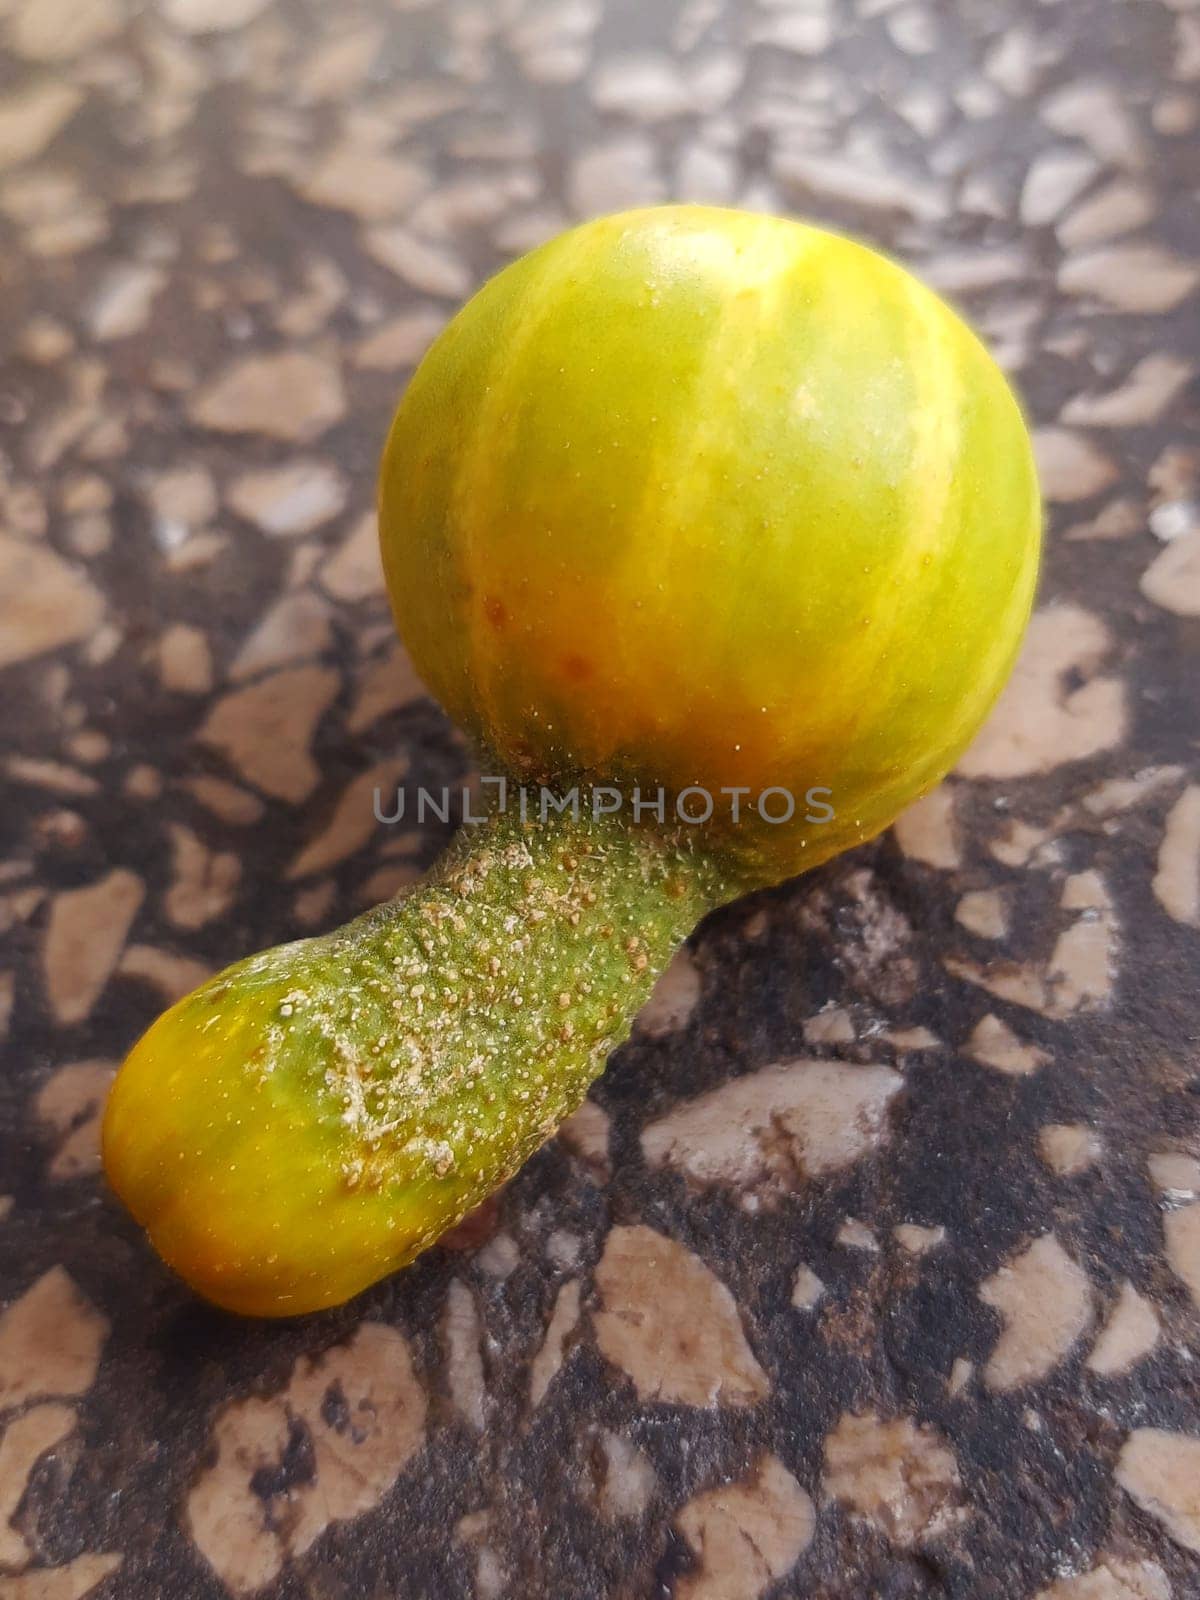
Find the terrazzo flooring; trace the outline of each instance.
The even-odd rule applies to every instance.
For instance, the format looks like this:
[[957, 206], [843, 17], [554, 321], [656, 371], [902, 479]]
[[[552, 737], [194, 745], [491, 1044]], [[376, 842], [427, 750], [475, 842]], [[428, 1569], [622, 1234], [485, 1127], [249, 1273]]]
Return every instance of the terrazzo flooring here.
[[[916, 1600], [1196, 1600], [1200, 1589], [1200, 11], [1191, 0], [656, 0], [345, 0], [0, 0], [0, 1051], [0, 1600], [301, 1600]], [[895, 252], [967, 309], [1021, 389], [1036, 428], [1050, 532], [1040, 604], [1013, 686], [957, 773], [878, 842], [706, 921], [581, 1110], [503, 1193], [415, 1265], [337, 1312], [266, 1326], [208, 1310], [159, 1265], [98, 1176], [97, 1115], [115, 1063], [164, 1004], [237, 955], [334, 924], [414, 879], [451, 830], [375, 824], [373, 788], [470, 782], [472, 756], [417, 682], [388, 622], [371, 510], [376, 456], [404, 378], [455, 305], [496, 266], [579, 216], [668, 197], [741, 204], [825, 220]]]

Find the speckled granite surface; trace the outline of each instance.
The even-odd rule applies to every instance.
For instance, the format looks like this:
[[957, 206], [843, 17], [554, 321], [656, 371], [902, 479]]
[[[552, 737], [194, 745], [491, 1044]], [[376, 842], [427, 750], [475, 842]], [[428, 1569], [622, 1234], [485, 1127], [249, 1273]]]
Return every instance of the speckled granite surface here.
[[[747, 1600], [770, 1595], [846, 1600], [1187, 1600], [1200, 1594], [1200, 433], [1200, 12], [1191, 0], [930, 3], [528, 0], [313, 0], [3, 0], [0, 4], [0, 718], [0, 1025], [5, 1030], [0, 1105], [0, 1600], [244, 1596], [353, 1600]], [[96, 1176], [96, 1110], [115, 1061], [167, 1000], [230, 957], [337, 921], [412, 878], [444, 838], [371, 823], [374, 784], [459, 782], [471, 759], [407, 670], [386, 619], [370, 512], [375, 456], [403, 377], [451, 308], [488, 270], [575, 216], [666, 195], [739, 202], [827, 218], [897, 251], [969, 308], [1023, 388], [1037, 426], [1052, 528], [1041, 605], [1016, 683], [959, 773], [888, 836], [829, 868], [710, 919], [574, 1122], [447, 1245], [344, 1310], [279, 1327], [236, 1322], [201, 1306], [158, 1265]]]

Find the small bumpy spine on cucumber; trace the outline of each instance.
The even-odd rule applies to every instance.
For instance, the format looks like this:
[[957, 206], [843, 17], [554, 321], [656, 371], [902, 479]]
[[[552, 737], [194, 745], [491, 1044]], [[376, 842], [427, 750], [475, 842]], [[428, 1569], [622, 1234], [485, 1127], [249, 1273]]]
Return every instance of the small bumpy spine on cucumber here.
[[409, 893], [327, 936], [279, 947], [227, 969], [171, 1009], [144, 1036], [119, 1074], [105, 1117], [104, 1148], [108, 1177], [165, 1259], [206, 1296], [232, 1309], [263, 1315], [287, 1315], [337, 1303], [417, 1255], [518, 1168], [582, 1099], [672, 954], [706, 910], [733, 893], [718, 863], [686, 840], [609, 817], [560, 815], [527, 825], [514, 810], [463, 831], [431, 875]]

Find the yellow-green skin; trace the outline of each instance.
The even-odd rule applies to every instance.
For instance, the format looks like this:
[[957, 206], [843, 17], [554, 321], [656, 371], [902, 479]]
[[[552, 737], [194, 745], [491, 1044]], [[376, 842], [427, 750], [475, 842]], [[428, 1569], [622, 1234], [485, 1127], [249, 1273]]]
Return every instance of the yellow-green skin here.
[[[431, 689], [509, 774], [566, 786], [578, 778], [654, 790], [742, 788], [740, 826], [631, 826], [627, 814], [525, 823], [515, 808], [462, 835], [426, 882], [334, 934], [281, 947], [235, 965], [169, 1009], [135, 1046], [113, 1085], [103, 1128], [107, 1176], [164, 1258], [209, 1299], [242, 1313], [283, 1316], [337, 1303], [414, 1257], [514, 1170], [580, 1101], [668, 959], [705, 910], [752, 884], [776, 880], [872, 834], [941, 776], [973, 734], [1009, 672], [1032, 600], [1040, 535], [1037, 490], [1026, 430], [1011, 392], [978, 341], [944, 305], [894, 265], [849, 241], [779, 219], [685, 206], [603, 219], [552, 242], [492, 280], [447, 328], [412, 381], [388, 442], [381, 482], [381, 541], [400, 629]], [[754, 814], [753, 798], [772, 785], [797, 795], [797, 820], [777, 826]], [[835, 817], [809, 824], [802, 796], [817, 787]]]
[[105, 1111], [103, 1143], [107, 1176], [167, 1262], [211, 1301], [243, 1313], [280, 1317], [338, 1303], [414, 1257], [516, 1170], [582, 1100], [675, 947], [726, 889], [707, 858], [614, 819], [575, 823], [568, 815], [527, 831], [515, 809], [480, 829], [464, 828], [429, 878], [415, 890], [330, 934], [271, 949], [229, 968], [169, 1009], [138, 1042], [118, 1074]]
[[631, 212], [591, 222], [553, 240], [498, 274], [452, 319], [408, 387], [385, 450], [380, 493], [382, 551], [397, 622], [420, 672], [444, 707], [509, 770], [539, 779], [576, 773], [679, 791], [688, 786], [832, 791], [833, 821], [782, 828], [750, 815], [728, 838], [765, 882], [791, 874], [876, 833], [945, 773], [972, 737], [1008, 675], [1033, 601], [1040, 540], [1040, 500], [1027, 428], [1007, 382], [976, 336], [940, 299], [897, 265], [852, 241], [790, 220], [684, 205]]

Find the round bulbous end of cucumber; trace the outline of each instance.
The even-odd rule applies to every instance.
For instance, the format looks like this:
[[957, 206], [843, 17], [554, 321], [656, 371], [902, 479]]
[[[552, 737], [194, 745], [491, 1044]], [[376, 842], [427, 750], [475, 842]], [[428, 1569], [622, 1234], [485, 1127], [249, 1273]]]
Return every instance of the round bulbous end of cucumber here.
[[[788, 218], [701, 205], [663, 205], [585, 221], [506, 267], [463, 306], [431, 346], [401, 398], [380, 466], [379, 519], [383, 563], [396, 621], [418, 672], [454, 721], [496, 757], [496, 770], [557, 784], [567, 775], [668, 793], [741, 791], [742, 813], [723, 840], [760, 884], [778, 882], [872, 837], [942, 778], [970, 742], [1009, 676], [1034, 598], [1041, 538], [1041, 503], [1029, 431], [1014, 393], [984, 344], [951, 307], [899, 264], [850, 239]], [[779, 823], [782, 792], [797, 797], [795, 815]], [[709, 834], [730, 819], [722, 802]]]

